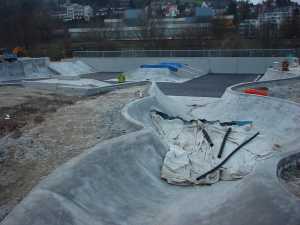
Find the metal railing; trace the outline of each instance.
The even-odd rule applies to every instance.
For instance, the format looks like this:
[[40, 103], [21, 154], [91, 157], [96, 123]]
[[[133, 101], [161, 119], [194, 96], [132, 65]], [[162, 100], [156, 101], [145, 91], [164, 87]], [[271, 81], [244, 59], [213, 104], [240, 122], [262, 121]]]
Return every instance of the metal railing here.
[[73, 56], [76, 57], [283, 57], [292, 56], [296, 55], [296, 49], [215, 49], [213, 50], [133, 50], [111, 51], [73, 51]]

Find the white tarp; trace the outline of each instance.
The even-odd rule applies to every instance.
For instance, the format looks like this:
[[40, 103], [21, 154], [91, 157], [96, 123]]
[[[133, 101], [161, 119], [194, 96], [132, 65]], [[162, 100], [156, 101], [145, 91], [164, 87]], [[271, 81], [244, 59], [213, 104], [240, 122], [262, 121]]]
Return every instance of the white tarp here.
[[[165, 157], [161, 173], [161, 177], [167, 180], [168, 183], [184, 185], [191, 184], [211, 184], [223, 180], [233, 180], [241, 178], [251, 172], [255, 165], [256, 159], [268, 157], [272, 152], [257, 152], [257, 146], [265, 145], [263, 140], [259, 136], [232, 156], [228, 162], [215, 172], [211, 174], [204, 179], [197, 180], [198, 177], [204, 174], [217, 166], [243, 142], [253, 136], [256, 131], [251, 124], [243, 126], [233, 126], [230, 134], [226, 142], [222, 156], [218, 158], [220, 147], [228, 127], [222, 126], [218, 123], [209, 124], [199, 121], [187, 122], [177, 118], [169, 119], [165, 119], [155, 112], [152, 112], [151, 115], [154, 125], [160, 135], [169, 147], [169, 151]], [[211, 147], [207, 140], [202, 133], [203, 128], [208, 133], [214, 145]]]

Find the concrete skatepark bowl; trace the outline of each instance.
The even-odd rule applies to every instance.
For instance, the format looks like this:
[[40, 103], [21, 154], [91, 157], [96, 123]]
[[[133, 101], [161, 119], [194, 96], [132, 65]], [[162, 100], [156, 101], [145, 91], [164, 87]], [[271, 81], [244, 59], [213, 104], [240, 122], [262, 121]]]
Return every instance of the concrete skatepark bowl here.
[[[37, 186], [12, 212], [1, 224], [6, 225], [33, 225], [76, 224], [97, 225], [102, 224], [117, 225], [180, 225], [184, 224], [189, 225], [199, 224], [246, 225], [297, 225], [300, 221], [300, 201], [283, 186], [278, 176], [280, 170], [291, 161], [283, 160], [299, 152], [300, 105], [287, 99], [271, 97], [261, 97], [243, 94], [240, 90], [248, 85], [243, 84], [228, 88], [221, 99], [210, 102], [204, 107], [200, 107], [192, 110], [187, 106], [187, 102], [165, 96], [155, 85], [151, 88], [149, 96], [131, 103], [125, 107], [123, 111], [124, 117], [136, 125], [142, 127], [140, 131], [101, 143], [97, 145], [89, 151], [70, 161], [55, 171]], [[262, 137], [266, 139], [266, 144], [262, 146], [255, 146], [259, 151], [278, 146], [268, 158], [258, 161], [252, 172], [241, 180], [233, 181], [222, 181], [210, 186], [193, 186], [183, 187], [171, 185], [160, 179], [161, 167], [168, 148], [153, 128], [150, 112], [153, 108], [172, 116], [180, 116], [187, 119], [198, 117], [214, 120], [226, 121], [231, 120], [253, 120], [256, 128], [262, 132]], [[259, 81], [251, 85], [260, 85]]]

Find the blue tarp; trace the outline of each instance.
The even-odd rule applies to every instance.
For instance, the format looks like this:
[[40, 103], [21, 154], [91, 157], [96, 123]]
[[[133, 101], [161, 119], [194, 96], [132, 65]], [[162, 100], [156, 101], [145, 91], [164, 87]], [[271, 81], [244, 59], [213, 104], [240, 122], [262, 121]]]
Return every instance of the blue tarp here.
[[170, 62], [162, 62], [159, 64], [164, 65], [168, 65], [178, 68], [182, 68], [184, 65], [180, 63]]
[[146, 64], [139, 66], [142, 68], [166, 68], [170, 70], [170, 71], [177, 72], [180, 67], [181, 69], [184, 65], [180, 63], [166, 62], [161, 62], [163, 63], [155, 64]]

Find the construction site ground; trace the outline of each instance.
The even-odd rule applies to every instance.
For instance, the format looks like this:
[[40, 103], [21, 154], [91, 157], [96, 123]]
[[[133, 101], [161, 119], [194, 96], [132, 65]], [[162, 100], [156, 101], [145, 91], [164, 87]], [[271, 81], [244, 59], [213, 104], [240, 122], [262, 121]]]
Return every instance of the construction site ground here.
[[143, 86], [133, 87], [91, 97], [73, 97], [59, 96], [49, 92], [14, 86], [8, 86], [4, 87], [0, 87], [0, 221], [30, 192], [35, 185], [61, 164], [78, 155], [87, 149], [102, 141], [123, 135], [137, 130], [137, 127], [124, 120], [121, 114], [121, 109], [129, 102], [140, 97], [148, 86]]

